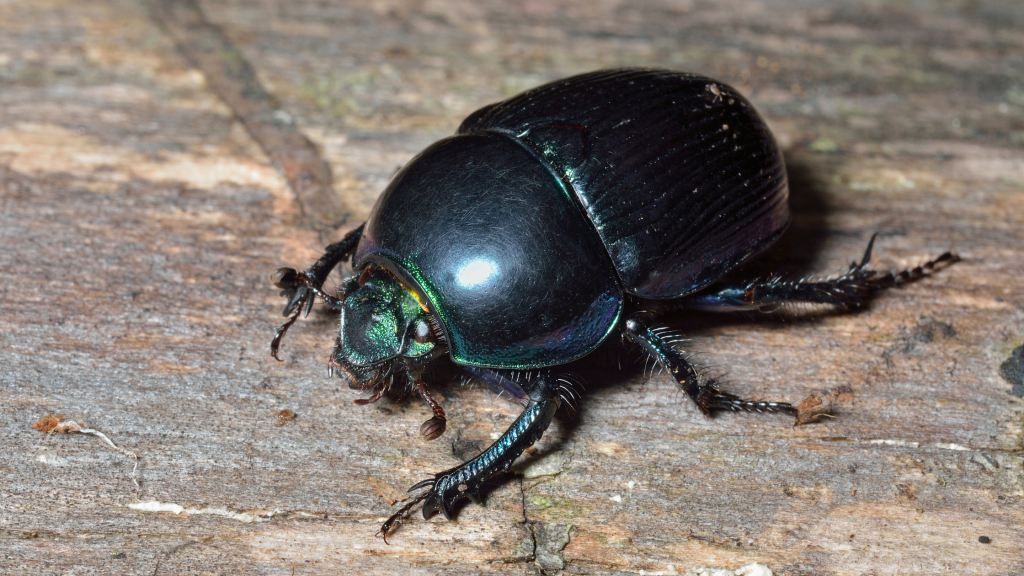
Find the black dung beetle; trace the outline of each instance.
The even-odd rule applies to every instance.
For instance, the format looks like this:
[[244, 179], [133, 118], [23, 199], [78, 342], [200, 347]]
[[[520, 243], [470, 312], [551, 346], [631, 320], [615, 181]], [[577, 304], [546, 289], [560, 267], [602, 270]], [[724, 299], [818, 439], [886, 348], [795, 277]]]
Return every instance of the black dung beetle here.
[[[782, 156], [766, 124], [743, 96], [727, 85], [698, 75], [656, 70], [624, 69], [593, 72], [547, 84], [472, 113], [453, 135], [430, 146], [401, 169], [375, 204], [368, 221], [328, 248], [323, 257], [305, 272], [283, 267], [272, 278], [289, 300], [283, 314], [292, 316], [274, 337], [271, 350], [276, 359], [281, 337], [300, 315], [308, 314], [317, 296], [341, 313], [340, 330], [329, 364], [360, 388], [372, 391], [371, 402], [393, 387], [418, 390], [435, 415], [420, 428], [425, 439], [440, 437], [445, 427], [445, 411], [430, 397], [422, 376], [428, 363], [446, 354], [480, 379], [520, 394], [527, 407], [498, 441], [473, 459], [412, 487], [429, 489], [390, 518], [379, 531], [382, 536], [414, 505], [422, 500], [425, 519], [438, 510], [450, 519], [453, 504], [463, 496], [478, 502], [481, 482], [501, 471], [507, 471], [518, 456], [541, 437], [559, 406], [576, 392], [551, 369], [587, 355], [614, 334], [640, 347], [665, 367], [705, 415], [719, 409], [797, 414], [792, 404], [745, 400], [723, 391], [678, 352], [667, 330], [644, 310], [652, 301], [669, 300], [701, 310], [774, 310], [786, 302], [809, 302], [856, 309], [879, 289], [914, 279], [957, 258], [949, 252], [911, 271], [883, 274], [867, 269], [873, 237], [862, 261], [837, 278], [786, 282], [777, 279], [711, 286], [727, 273], [776, 242], [789, 223], [787, 178]], [[333, 267], [351, 257], [356, 275], [344, 281], [338, 295], [325, 294], [322, 287]]]

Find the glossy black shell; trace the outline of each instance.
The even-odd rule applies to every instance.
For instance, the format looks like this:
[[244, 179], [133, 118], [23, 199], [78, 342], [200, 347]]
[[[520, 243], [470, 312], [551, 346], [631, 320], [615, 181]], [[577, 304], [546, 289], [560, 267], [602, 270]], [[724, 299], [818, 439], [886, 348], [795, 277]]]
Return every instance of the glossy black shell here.
[[378, 200], [368, 220], [354, 258], [359, 267], [371, 262], [385, 265], [406, 282], [418, 287], [446, 331], [450, 354], [459, 363], [496, 367], [534, 367], [561, 363], [585, 355], [602, 341], [620, 312], [622, 296], [613, 267], [597, 235], [559, 180], [527, 149], [501, 134], [482, 133], [452, 136], [433, 144], [401, 170]]
[[374, 206], [355, 256], [357, 268], [373, 261], [384, 265], [420, 290], [444, 328], [453, 360], [464, 365], [531, 368], [567, 363], [590, 352], [611, 332], [621, 311], [623, 293], [642, 298], [676, 298], [700, 290], [774, 242], [788, 224], [787, 187], [783, 159], [766, 125], [750, 104], [731, 87], [700, 76], [665, 71], [632, 69], [595, 72], [550, 83], [472, 113], [454, 135], [431, 146], [400, 171]]

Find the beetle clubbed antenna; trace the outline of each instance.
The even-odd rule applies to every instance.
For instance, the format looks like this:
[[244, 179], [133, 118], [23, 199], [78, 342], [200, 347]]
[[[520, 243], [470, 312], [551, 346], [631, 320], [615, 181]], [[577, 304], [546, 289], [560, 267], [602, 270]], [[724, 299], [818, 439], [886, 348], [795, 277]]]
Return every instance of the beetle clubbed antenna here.
[[445, 432], [447, 422], [445, 412], [438, 402], [430, 395], [425, 383], [422, 379], [418, 379], [416, 383], [416, 387], [422, 398], [432, 410], [433, 416], [422, 424], [420, 428], [420, 432], [424, 439], [428, 441], [433, 440], [441, 436]]

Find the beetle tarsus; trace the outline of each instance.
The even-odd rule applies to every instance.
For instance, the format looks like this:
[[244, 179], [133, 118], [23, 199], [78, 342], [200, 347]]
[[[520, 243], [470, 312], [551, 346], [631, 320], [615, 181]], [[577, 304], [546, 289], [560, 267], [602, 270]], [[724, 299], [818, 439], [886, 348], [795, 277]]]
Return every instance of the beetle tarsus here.
[[280, 362], [282, 361], [278, 356], [281, 340], [288, 330], [298, 319], [298, 314], [296, 314], [285, 323], [277, 328], [271, 343], [271, 354], [274, 359]]
[[388, 544], [387, 540], [387, 536], [392, 529], [397, 527], [412, 508], [426, 498], [429, 493], [424, 493], [410, 501], [397, 512], [391, 516], [384, 522], [376, 535], [382, 537], [385, 544]]
[[705, 385], [705, 393], [710, 393], [711, 397], [710, 404], [710, 409], [726, 410], [756, 413], [784, 413], [796, 416], [798, 411], [792, 404], [783, 402], [746, 400], [732, 394], [718, 390], [715, 385]]
[[956, 253], [946, 252], [936, 258], [910, 269], [905, 269], [899, 272], [890, 272], [883, 275], [873, 272], [874, 276], [867, 280], [873, 288], [879, 290], [897, 286], [918, 280], [930, 275], [936, 271], [959, 261], [960, 257]]

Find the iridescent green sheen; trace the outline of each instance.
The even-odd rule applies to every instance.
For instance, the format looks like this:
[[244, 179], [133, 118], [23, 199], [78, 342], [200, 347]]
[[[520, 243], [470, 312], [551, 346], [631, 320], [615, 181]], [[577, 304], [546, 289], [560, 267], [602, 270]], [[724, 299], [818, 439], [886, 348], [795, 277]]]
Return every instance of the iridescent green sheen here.
[[419, 343], [410, 336], [411, 327], [420, 319], [427, 316], [414, 295], [389, 274], [381, 271], [374, 274], [357, 290], [346, 298], [342, 306], [340, 340], [342, 356], [350, 363], [357, 366], [370, 366], [401, 355], [415, 357], [429, 352], [435, 345], [431, 342]]
[[537, 368], [567, 363], [590, 353], [612, 331], [622, 307], [622, 295], [612, 264], [597, 234], [563, 182], [533, 151], [506, 134], [491, 133], [458, 135], [436, 143], [401, 170], [375, 205], [353, 258], [356, 269], [372, 264], [384, 266], [419, 291], [445, 333], [449, 355], [456, 364], [498, 368]]

